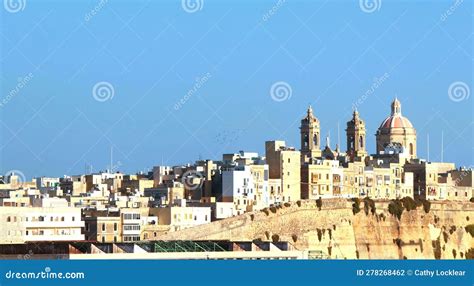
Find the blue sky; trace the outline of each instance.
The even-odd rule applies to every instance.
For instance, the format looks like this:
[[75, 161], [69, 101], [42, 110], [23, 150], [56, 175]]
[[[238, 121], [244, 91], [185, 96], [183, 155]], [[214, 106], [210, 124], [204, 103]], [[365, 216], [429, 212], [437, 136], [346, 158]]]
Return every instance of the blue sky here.
[[[375, 131], [390, 111], [390, 103], [396, 95], [403, 104], [402, 113], [411, 120], [418, 132], [418, 156], [427, 158], [427, 134], [430, 138], [430, 160], [440, 161], [442, 132], [445, 146], [444, 160], [467, 166], [473, 164], [473, 22], [473, 4], [469, 0], [458, 4], [454, 1], [372, 1], [373, 6], [356, 1], [194, 1], [197, 6], [179, 1], [27, 1], [20, 1], [20, 8], [4, 5], [1, 13], [0, 58], [1, 78], [0, 173], [20, 169], [27, 177], [84, 173], [85, 164], [91, 164], [94, 171], [106, 169], [110, 163], [110, 150], [113, 145], [113, 164], [121, 171], [136, 172], [162, 163], [177, 164], [192, 162], [200, 158], [221, 159], [221, 154], [242, 150], [263, 152], [265, 140], [281, 139], [299, 148], [299, 122], [310, 103], [321, 122], [323, 136], [330, 133], [333, 147], [337, 143], [339, 122], [341, 148], [345, 150], [345, 125], [356, 102], [368, 129], [367, 144], [369, 152], [375, 152]], [[280, 101], [274, 100], [270, 94], [271, 86], [280, 81], [292, 90]], [[107, 82], [105, 93], [93, 93], [94, 85]], [[385, 75], [386, 79], [374, 88], [374, 81]], [[364, 96], [368, 90], [373, 90], [372, 94]]]

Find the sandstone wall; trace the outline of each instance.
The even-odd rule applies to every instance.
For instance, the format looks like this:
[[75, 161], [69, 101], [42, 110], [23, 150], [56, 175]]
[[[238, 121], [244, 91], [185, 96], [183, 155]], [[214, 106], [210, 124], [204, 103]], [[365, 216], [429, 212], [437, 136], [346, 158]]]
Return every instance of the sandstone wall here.
[[388, 202], [376, 202], [376, 215], [366, 215], [361, 202], [362, 211], [354, 216], [352, 210], [352, 201], [336, 200], [324, 200], [320, 211], [315, 200], [306, 200], [284, 206], [251, 213], [176, 232], [171, 232], [159, 238], [165, 240], [228, 240], [237, 241], [262, 240], [266, 241], [277, 240], [290, 242], [295, 249], [303, 250], [320, 251], [331, 258], [338, 259], [433, 259], [437, 258], [448, 259], [463, 259], [465, 252], [474, 247], [474, 240], [464, 227], [474, 223], [474, 204], [462, 202], [442, 202], [432, 203], [430, 212], [426, 214], [422, 207], [410, 212], [404, 211], [400, 220], [388, 213]]

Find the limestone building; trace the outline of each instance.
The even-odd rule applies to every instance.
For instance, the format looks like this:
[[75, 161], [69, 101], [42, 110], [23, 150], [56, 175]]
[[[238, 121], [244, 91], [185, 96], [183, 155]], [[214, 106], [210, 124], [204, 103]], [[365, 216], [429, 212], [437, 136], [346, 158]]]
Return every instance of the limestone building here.
[[290, 147], [287, 147], [285, 141], [267, 141], [265, 145], [266, 147], [266, 160], [269, 167], [269, 179], [280, 179], [281, 193], [281, 201], [275, 201], [275, 203], [294, 201], [301, 199], [301, 174], [300, 170], [301, 158], [301, 153], [294, 148]]
[[84, 240], [84, 236], [81, 231], [85, 224], [81, 219], [81, 209], [70, 207], [56, 207], [52, 208], [34, 207], [0, 207], [0, 220], [1, 224], [0, 231], [0, 243], [19, 243], [39, 241], [75, 241]]

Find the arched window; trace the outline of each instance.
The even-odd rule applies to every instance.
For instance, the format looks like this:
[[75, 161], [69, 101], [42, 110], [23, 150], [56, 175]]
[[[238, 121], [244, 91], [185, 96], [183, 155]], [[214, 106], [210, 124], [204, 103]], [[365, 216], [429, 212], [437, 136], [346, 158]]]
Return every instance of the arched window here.
[[359, 144], [360, 148], [364, 148], [364, 143], [363, 136], [360, 136], [359, 139]]
[[11, 217], [9, 215], [7, 218], [7, 222], [11, 222]]
[[318, 144], [318, 134], [316, 133], [313, 138], [313, 143], [316, 147]]

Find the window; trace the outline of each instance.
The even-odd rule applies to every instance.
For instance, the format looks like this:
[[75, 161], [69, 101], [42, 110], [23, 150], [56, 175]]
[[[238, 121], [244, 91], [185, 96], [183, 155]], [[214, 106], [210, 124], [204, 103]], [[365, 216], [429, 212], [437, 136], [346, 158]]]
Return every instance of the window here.
[[117, 223], [114, 223], [114, 231], [117, 231], [118, 227]]
[[139, 220], [140, 218], [140, 214], [135, 214], [137, 213], [132, 214], [130, 213], [126, 213], [128, 214], [124, 214], [124, 219], [129, 220]]
[[105, 231], [106, 227], [105, 223], [103, 223], [102, 226], [102, 231]]
[[65, 216], [61, 217], [61, 221], [64, 222], [65, 221], [65, 217], [63, 217]]
[[11, 222], [11, 217], [9, 215], [7, 218], [7, 222]]
[[125, 225], [124, 228], [124, 230], [129, 231], [138, 231], [140, 230], [140, 226], [138, 225]]

